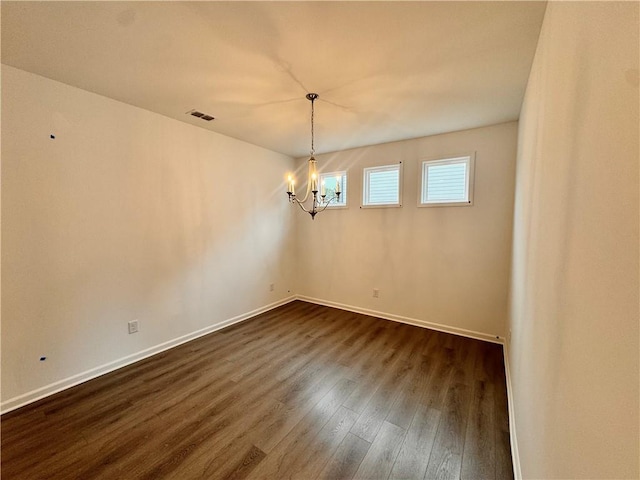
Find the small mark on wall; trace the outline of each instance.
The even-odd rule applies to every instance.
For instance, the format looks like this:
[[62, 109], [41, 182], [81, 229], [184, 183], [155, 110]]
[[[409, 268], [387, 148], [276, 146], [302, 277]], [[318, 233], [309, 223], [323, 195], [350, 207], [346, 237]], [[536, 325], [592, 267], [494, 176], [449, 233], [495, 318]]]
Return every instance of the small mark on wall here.
[[135, 22], [136, 18], [136, 11], [130, 8], [123, 11], [117, 15], [116, 20], [119, 25], [126, 27], [131, 26]]
[[41, 356], [40, 359], [40, 361], [44, 361], [48, 358], [45, 356]]
[[53, 139], [55, 139], [56, 138], [54, 134], [50, 134], [50, 138]]

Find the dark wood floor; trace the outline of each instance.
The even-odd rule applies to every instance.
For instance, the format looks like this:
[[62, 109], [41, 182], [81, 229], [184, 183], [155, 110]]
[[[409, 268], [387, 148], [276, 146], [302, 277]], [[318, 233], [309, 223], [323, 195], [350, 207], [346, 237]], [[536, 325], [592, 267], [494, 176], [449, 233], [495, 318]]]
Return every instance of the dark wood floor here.
[[509, 439], [504, 367], [501, 346], [302, 302], [294, 302], [2, 416], [2, 479], [194, 479], [351, 479], [454, 479], [513, 478]]

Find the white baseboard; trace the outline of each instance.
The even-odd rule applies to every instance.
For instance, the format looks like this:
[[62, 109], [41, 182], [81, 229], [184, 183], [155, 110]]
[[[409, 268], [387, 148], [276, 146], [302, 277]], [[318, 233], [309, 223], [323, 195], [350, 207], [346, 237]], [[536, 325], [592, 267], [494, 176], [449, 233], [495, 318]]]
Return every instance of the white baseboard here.
[[372, 316], [398, 322], [431, 329], [443, 332], [500, 344], [504, 344], [504, 338], [499, 336], [464, 329], [421, 320], [402, 316], [339, 303], [300, 295], [296, 295], [296, 299], [308, 302]]
[[110, 362], [34, 390], [7, 400], [0, 405], [0, 413], [3, 414], [64, 390], [98, 377], [156, 354], [226, 327], [249, 319], [260, 314], [296, 300], [294, 295], [281, 300], [193, 332]]
[[508, 343], [504, 342], [503, 347], [507, 392], [509, 425], [512, 460], [514, 471], [514, 476], [515, 480], [522, 480], [522, 476], [518, 445], [516, 431], [515, 418], [514, 401], [511, 378], [509, 359]]

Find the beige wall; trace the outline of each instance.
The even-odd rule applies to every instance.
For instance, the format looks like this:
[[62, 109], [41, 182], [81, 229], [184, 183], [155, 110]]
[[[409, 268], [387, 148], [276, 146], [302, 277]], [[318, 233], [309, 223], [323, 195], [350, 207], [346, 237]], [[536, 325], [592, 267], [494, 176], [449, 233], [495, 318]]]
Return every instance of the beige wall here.
[[[510, 262], [517, 127], [516, 122], [406, 141], [384, 144], [317, 156], [319, 171], [348, 170], [348, 208], [344, 210], [324, 211], [313, 222], [307, 214], [298, 213], [297, 230], [300, 253], [298, 260], [298, 293], [322, 301], [416, 320], [444, 325], [449, 331], [458, 329], [486, 334], [488, 338], [505, 335]], [[474, 206], [417, 208], [422, 160], [476, 151]], [[381, 208], [361, 209], [363, 167], [395, 163], [403, 161], [403, 204], [401, 208]], [[306, 158], [298, 161], [298, 178], [304, 177]], [[374, 287], [380, 290], [379, 298], [372, 297]]]
[[[114, 362], [289, 297], [292, 284], [292, 224], [294, 217], [285, 200], [283, 172], [293, 167], [291, 158], [6, 66], [2, 68], [2, 407], [11, 406], [21, 394], [24, 401], [64, 385], [86, 371]], [[140, 333], [127, 335], [127, 321], [140, 320]], [[269, 292], [269, 283], [275, 283], [275, 292]]]
[[[290, 297], [294, 293], [486, 334], [490, 337], [505, 334], [505, 325], [517, 123], [513, 123], [319, 156], [321, 166], [349, 169], [349, 209], [325, 212], [314, 221], [285, 202], [283, 175], [295, 165], [290, 158], [4, 65], [2, 71], [2, 228], [2, 405], [5, 410], [131, 361], [211, 327]], [[476, 151], [475, 203], [473, 207], [417, 208], [420, 159]], [[362, 166], [404, 161], [404, 206], [400, 209], [360, 210]], [[311, 238], [315, 255], [297, 254], [296, 241], [307, 247]], [[140, 320], [140, 333], [127, 335], [127, 321]], [[370, 297], [373, 287], [381, 289], [380, 299]]]
[[638, 3], [549, 2], [520, 120], [516, 192], [511, 308], [512, 337], [509, 352], [518, 448], [523, 478], [638, 478], [639, 334], [638, 266], [639, 228]]

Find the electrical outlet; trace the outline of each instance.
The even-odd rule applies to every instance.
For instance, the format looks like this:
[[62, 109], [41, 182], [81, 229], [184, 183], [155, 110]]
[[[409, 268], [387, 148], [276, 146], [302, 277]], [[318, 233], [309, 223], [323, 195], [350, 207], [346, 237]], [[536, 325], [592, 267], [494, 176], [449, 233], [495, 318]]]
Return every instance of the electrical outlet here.
[[269, 289], [272, 293], [273, 292], [275, 288], [275, 284], [273, 283], [271, 283], [269, 287]]
[[128, 321], [128, 333], [130, 334], [137, 333], [139, 330], [139, 324], [138, 320]]
[[375, 288], [373, 290], [373, 297], [375, 298], [379, 298], [379, 289]]

